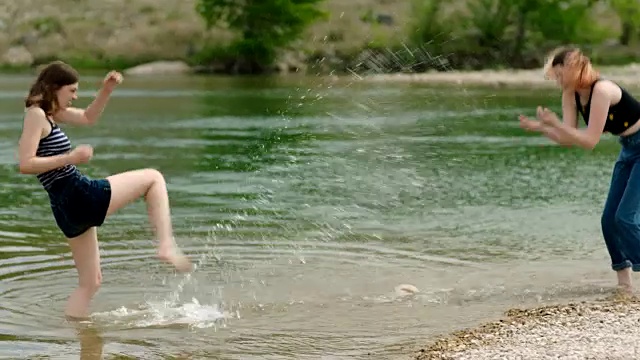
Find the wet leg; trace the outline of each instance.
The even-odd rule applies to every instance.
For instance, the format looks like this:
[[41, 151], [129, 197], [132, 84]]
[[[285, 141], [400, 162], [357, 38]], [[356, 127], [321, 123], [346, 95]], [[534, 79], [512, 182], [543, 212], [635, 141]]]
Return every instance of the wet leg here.
[[192, 270], [192, 264], [188, 258], [182, 254], [174, 241], [166, 183], [163, 176], [159, 171], [152, 169], [141, 169], [118, 174], [107, 177], [111, 187], [111, 200], [107, 215], [111, 215], [128, 204], [141, 197], [145, 198], [150, 224], [159, 242], [158, 247], [158, 257], [162, 260], [171, 264], [179, 271], [187, 272]]
[[100, 259], [96, 228], [92, 227], [84, 233], [77, 237], [68, 239], [76, 269], [78, 274], [78, 286], [69, 297], [66, 305], [65, 314], [69, 319], [78, 320], [89, 318], [89, 307], [93, 297], [100, 287], [102, 279], [100, 264]]

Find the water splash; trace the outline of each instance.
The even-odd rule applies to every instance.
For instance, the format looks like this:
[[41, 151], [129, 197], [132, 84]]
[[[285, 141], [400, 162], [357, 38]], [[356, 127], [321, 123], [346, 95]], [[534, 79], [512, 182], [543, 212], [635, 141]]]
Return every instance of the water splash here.
[[230, 313], [226, 312], [217, 304], [208, 305], [200, 303], [196, 298], [192, 298], [190, 302], [180, 304], [170, 300], [162, 301], [149, 301], [136, 308], [128, 308], [124, 306], [114, 310], [110, 311], [94, 313], [92, 317], [96, 322], [132, 328], [187, 326], [190, 328], [201, 328], [222, 327], [226, 326], [225, 320], [232, 318], [240, 317], [238, 313]]
[[395, 51], [388, 47], [381, 50], [366, 50], [356, 59], [354, 66], [347, 69], [353, 76], [356, 80], [362, 80], [366, 75], [382, 74], [395, 72], [410, 73], [414, 73], [424, 71], [428, 69], [439, 71], [447, 71], [452, 70], [448, 60], [445, 55], [434, 55], [428, 49], [429, 44], [425, 44], [411, 49], [407, 44], [403, 42], [399, 50]]

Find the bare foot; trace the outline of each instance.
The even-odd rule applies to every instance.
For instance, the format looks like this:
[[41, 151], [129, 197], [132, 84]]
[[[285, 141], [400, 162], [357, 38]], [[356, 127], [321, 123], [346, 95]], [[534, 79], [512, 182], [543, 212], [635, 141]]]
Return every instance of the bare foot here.
[[618, 284], [616, 287], [616, 288], [615, 292], [621, 295], [629, 295], [629, 296], [633, 294], [633, 289], [631, 285], [627, 284]]
[[634, 297], [633, 293], [632, 288], [624, 285], [617, 285], [610, 294], [603, 299], [608, 301], [621, 302], [626, 302], [631, 301]]
[[616, 272], [618, 283], [618, 287], [627, 287], [631, 290], [632, 284], [632, 279], [631, 275], [632, 271], [630, 267], [627, 267], [627, 268], [617, 271]]
[[173, 247], [165, 246], [158, 249], [158, 255], [159, 259], [172, 265], [180, 272], [189, 272], [193, 271], [193, 265], [187, 256], [184, 255], [177, 247]]

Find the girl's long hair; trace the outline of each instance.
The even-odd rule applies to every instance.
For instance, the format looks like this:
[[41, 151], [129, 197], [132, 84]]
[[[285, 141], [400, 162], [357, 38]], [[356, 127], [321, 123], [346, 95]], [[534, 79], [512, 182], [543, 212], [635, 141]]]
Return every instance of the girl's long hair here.
[[590, 60], [580, 49], [572, 47], [561, 47], [551, 52], [548, 57], [544, 69], [545, 76], [549, 78], [554, 78], [555, 76], [552, 69], [557, 65], [562, 65], [564, 69], [564, 76], [569, 84], [575, 89], [589, 88], [598, 78], [600, 74], [593, 66]]
[[60, 61], [54, 61], [43, 68], [35, 81], [32, 85], [25, 100], [25, 107], [30, 107], [37, 104], [48, 115], [53, 115], [60, 107], [57, 100], [57, 91], [61, 88], [65, 86], [74, 84], [78, 82], [79, 78], [77, 71], [67, 64]]

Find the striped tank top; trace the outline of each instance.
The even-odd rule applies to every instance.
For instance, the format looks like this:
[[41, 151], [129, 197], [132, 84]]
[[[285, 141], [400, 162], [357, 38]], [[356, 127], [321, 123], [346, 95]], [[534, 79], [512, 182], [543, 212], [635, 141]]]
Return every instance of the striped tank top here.
[[[52, 128], [51, 132], [45, 137], [40, 140], [36, 153], [36, 156], [43, 157], [53, 156], [63, 154], [69, 152], [71, 149], [71, 145], [70, 141], [64, 132], [55, 124], [47, 118]], [[71, 175], [76, 171], [76, 166], [69, 164], [62, 167], [50, 170], [36, 175], [41, 184], [45, 189], [49, 189], [52, 183], [56, 180]]]

